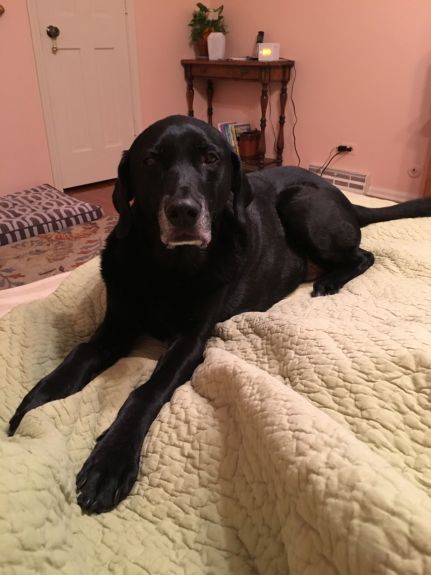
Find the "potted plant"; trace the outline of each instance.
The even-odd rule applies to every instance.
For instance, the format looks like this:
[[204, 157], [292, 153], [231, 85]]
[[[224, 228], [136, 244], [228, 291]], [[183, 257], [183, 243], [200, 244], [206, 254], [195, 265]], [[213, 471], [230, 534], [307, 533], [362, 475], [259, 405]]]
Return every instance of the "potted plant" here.
[[227, 29], [224, 21], [223, 10], [223, 5], [222, 5], [215, 9], [210, 9], [200, 2], [196, 4], [198, 9], [193, 12], [191, 21], [189, 23], [191, 30], [190, 39], [194, 46], [198, 57], [208, 57], [208, 52], [207, 41], [208, 35], [212, 32], [219, 32], [226, 33]]

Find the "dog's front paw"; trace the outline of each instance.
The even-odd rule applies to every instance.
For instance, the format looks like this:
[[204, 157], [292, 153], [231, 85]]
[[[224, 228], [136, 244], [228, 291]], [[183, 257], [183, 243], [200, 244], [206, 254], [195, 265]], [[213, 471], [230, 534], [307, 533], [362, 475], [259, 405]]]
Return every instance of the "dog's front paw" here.
[[122, 443], [109, 429], [98, 442], [77, 476], [76, 484], [78, 495], [77, 501], [83, 511], [95, 513], [102, 513], [112, 509], [129, 494], [137, 478], [139, 468], [140, 450], [132, 446], [132, 442]]

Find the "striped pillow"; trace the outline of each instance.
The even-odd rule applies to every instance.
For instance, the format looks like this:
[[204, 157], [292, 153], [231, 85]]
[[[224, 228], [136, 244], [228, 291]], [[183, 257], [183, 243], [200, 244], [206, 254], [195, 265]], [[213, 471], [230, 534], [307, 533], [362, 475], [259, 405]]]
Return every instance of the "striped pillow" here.
[[101, 207], [78, 200], [47, 184], [46, 184], [5, 196], [0, 196], [0, 245], [8, 244], [44, 233], [61, 230], [67, 227], [99, 219], [104, 215]]

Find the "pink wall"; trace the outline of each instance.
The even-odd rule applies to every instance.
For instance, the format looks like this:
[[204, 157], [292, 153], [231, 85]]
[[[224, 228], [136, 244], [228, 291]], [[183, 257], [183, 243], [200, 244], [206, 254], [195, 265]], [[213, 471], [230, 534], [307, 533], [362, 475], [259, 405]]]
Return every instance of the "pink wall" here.
[[[297, 138], [303, 166], [315, 161], [323, 163], [331, 148], [342, 143], [356, 143], [355, 154], [340, 160], [336, 165], [350, 169], [364, 170], [371, 174], [373, 187], [413, 196], [422, 194], [424, 176], [413, 180], [406, 172], [414, 165], [425, 173], [425, 163], [430, 151], [431, 131], [431, 2], [427, 0], [363, 0], [359, 3], [342, 0], [265, 0], [224, 0], [226, 20], [229, 26], [228, 56], [240, 56], [250, 53], [257, 30], [265, 29], [267, 41], [281, 41], [281, 56], [295, 60], [298, 74], [294, 94], [298, 115]], [[217, 119], [258, 119], [260, 110], [253, 104], [258, 96], [258, 87], [251, 85], [241, 90], [231, 84], [226, 92], [217, 96]], [[295, 162], [289, 134], [285, 163]], [[277, 122], [278, 102], [273, 99], [272, 112], [273, 124]], [[218, 5], [217, 0], [212, 0], [212, 6]]]
[[[181, 58], [194, 58], [194, 53], [189, 43], [189, 30], [187, 25], [191, 17], [194, 5], [193, 0], [165, 0], [162, 4], [139, 0], [135, 0], [138, 52], [141, 73], [140, 80], [143, 120], [144, 126], [158, 119], [171, 114], [187, 114], [186, 89], [183, 70], [180, 64]], [[197, 91], [195, 105], [196, 115], [202, 116], [204, 103], [202, 98]]]
[[4, 195], [32, 185], [53, 181], [36, 73], [26, 2], [25, 0], [1, 0], [6, 10], [0, 20], [0, 63], [1, 77], [0, 100], [0, 195]]

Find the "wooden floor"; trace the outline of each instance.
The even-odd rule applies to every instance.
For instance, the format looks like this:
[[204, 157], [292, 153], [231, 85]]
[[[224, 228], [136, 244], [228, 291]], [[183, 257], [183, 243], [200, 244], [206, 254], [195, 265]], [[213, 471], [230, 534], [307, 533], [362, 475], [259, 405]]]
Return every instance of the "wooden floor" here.
[[105, 216], [112, 215], [118, 215], [112, 203], [112, 196], [115, 180], [109, 180], [107, 181], [71, 188], [65, 189], [65, 193], [83, 201], [96, 204], [102, 207]]

